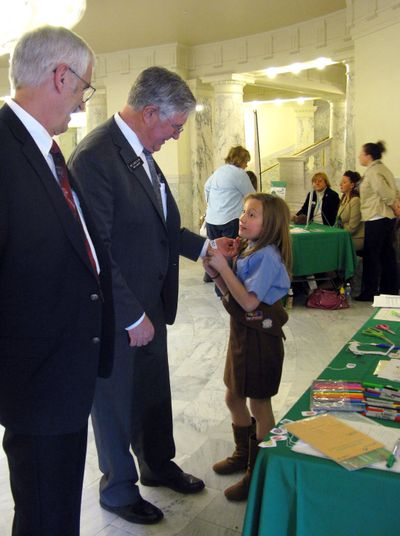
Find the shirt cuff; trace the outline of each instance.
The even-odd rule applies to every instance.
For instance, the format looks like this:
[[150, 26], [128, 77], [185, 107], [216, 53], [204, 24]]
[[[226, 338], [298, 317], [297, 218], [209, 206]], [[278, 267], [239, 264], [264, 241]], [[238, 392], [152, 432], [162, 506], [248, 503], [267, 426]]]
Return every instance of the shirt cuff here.
[[208, 239], [206, 239], [203, 245], [202, 249], [200, 253], [200, 259], [202, 259], [206, 256], [209, 244], [210, 244], [210, 240]]
[[136, 327], [140, 324], [141, 324], [144, 319], [145, 315], [145, 313], [143, 313], [143, 315], [135, 322], [129, 326], [124, 329], [127, 330], [127, 331]]

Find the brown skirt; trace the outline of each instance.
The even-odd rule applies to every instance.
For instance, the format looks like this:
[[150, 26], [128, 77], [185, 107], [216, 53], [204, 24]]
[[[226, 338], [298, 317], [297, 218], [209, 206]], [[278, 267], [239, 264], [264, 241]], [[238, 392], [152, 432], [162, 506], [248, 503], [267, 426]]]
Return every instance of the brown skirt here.
[[224, 299], [224, 305], [230, 314], [230, 334], [224, 376], [224, 382], [227, 387], [241, 397], [248, 397], [258, 399], [270, 398], [278, 392], [281, 378], [284, 353], [282, 326], [286, 323], [288, 317], [280, 301], [271, 306], [261, 303], [255, 312], [248, 314], [233, 300], [232, 296], [228, 296], [228, 300]]

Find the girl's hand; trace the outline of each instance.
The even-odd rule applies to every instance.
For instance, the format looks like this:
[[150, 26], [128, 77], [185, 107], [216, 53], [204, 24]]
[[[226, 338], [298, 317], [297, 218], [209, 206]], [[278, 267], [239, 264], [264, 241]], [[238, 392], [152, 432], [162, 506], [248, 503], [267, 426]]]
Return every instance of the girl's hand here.
[[207, 257], [209, 265], [213, 268], [218, 272], [221, 272], [228, 264], [227, 260], [222, 253], [218, 250], [212, 250]]
[[212, 278], [216, 277], [218, 274], [217, 270], [214, 269], [209, 263], [210, 257], [206, 256], [203, 260], [203, 266], [208, 275]]

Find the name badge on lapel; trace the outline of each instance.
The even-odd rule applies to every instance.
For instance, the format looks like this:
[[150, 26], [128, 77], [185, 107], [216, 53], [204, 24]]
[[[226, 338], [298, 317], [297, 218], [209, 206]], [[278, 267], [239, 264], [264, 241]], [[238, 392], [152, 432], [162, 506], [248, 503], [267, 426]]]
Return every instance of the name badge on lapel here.
[[136, 170], [139, 167], [143, 165], [143, 162], [141, 158], [139, 157], [138, 156], [135, 160], [128, 164], [128, 168], [132, 171]]

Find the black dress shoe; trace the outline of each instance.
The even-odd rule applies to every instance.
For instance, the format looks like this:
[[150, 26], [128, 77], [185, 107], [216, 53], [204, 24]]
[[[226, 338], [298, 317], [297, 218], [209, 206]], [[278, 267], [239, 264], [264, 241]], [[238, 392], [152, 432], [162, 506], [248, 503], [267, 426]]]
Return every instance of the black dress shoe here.
[[166, 479], [160, 478], [151, 478], [141, 477], [140, 481], [143, 485], [150, 486], [162, 486], [167, 487], [177, 492], [185, 494], [191, 494], [199, 492], [204, 489], [205, 485], [202, 480], [189, 474], [181, 472], [170, 478]]
[[152, 504], [142, 498], [141, 498], [135, 503], [130, 505], [120, 506], [109, 506], [100, 501], [100, 504], [102, 508], [117, 515], [128, 522], [139, 524], [154, 524], [159, 522], [164, 516], [161, 510]]
[[365, 294], [361, 293], [360, 295], [354, 298], [356, 300], [354, 301], [367, 302], [371, 302], [374, 300], [374, 296], [372, 296]]

